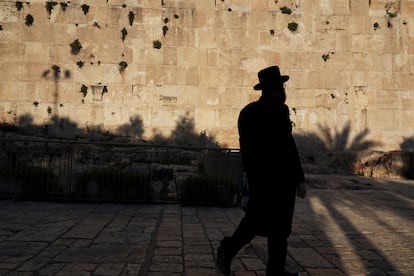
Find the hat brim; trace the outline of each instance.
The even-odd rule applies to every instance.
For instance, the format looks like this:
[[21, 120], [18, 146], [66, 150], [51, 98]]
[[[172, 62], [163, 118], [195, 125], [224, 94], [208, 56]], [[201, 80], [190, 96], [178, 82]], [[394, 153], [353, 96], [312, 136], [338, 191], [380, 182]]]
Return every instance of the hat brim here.
[[[283, 75], [281, 76], [280, 77], [280, 83], [283, 83], [289, 80], [289, 76], [287, 75]], [[256, 90], [262, 90], [263, 88], [261, 83], [257, 83], [259, 84], [254, 85], [253, 89]]]

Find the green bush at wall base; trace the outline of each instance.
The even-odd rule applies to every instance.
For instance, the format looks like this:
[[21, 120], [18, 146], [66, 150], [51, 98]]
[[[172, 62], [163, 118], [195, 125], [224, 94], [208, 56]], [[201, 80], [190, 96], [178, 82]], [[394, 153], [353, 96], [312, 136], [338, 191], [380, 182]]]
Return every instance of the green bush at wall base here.
[[48, 198], [54, 195], [60, 194], [63, 192], [63, 188], [58, 184], [58, 178], [52, 170], [40, 166], [30, 165], [23, 162], [19, 162], [13, 166], [12, 165], [0, 166], [0, 175], [3, 179], [7, 179], [9, 183], [13, 183], [15, 192], [14, 196], [18, 198], [29, 198], [33, 199], [42, 198]]

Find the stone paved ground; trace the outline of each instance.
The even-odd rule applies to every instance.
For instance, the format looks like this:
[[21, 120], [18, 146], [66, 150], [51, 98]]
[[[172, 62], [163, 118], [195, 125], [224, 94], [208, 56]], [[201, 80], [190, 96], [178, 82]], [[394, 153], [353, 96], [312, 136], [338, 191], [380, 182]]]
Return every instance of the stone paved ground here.
[[[215, 253], [219, 242], [224, 236], [232, 233], [243, 214], [240, 208], [183, 207], [179, 205], [138, 205], [59, 203], [0, 201], [0, 275], [187, 275], [191, 276], [218, 275], [215, 265]], [[394, 181], [355, 177], [326, 176], [322, 177], [309, 176], [310, 188], [308, 196], [305, 200], [298, 199], [294, 222], [293, 233], [289, 241], [288, 268], [302, 272], [299, 275], [319, 275], [323, 276], [350, 275], [414, 275], [414, 181]], [[235, 276], [265, 275], [266, 251], [266, 239], [256, 237], [251, 243], [240, 251], [231, 266]]]

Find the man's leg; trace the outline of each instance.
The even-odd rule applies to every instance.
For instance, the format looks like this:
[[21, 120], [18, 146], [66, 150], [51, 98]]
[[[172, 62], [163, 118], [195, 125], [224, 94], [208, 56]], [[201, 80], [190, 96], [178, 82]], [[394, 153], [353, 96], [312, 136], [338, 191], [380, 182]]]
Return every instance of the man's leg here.
[[231, 262], [233, 258], [238, 252], [239, 250], [253, 239], [255, 235], [253, 225], [251, 225], [251, 221], [245, 216], [241, 221], [237, 228], [231, 237], [225, 237], [221, 242], [219, 247], [217, 251], [217, 265], [219, 269], [223, 274], [228, 275], [230, 274], [231, 266]]
[[268, 262], [266, 270], [266, 276], [274, 276], [285, 275], [286, 271], [285, 270], [285, 265], [287, 253], [287, 240], [284, 236], [278, 235], [272, 235], [268, 237]]

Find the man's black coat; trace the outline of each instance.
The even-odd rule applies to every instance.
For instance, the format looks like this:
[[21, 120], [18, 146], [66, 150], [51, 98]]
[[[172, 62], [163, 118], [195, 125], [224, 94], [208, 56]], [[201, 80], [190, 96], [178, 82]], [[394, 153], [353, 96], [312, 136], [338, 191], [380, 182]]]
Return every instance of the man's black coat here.
[[292, 128], [287, 105], [279, 102], [272, 97], [263, 95], [258, 101], [250, 103], [241, 110], [238, 121], [238, 126], [242, 161], [248, 181], [250, 197], [246, 212], [246, 216], [254, 220], [259, 234], [266, 236], [270, 233], [282, 229], [285, 235], [290, 235], [297, 185], [304, 181], [304, 174], [295, 142], [292, 133]]

